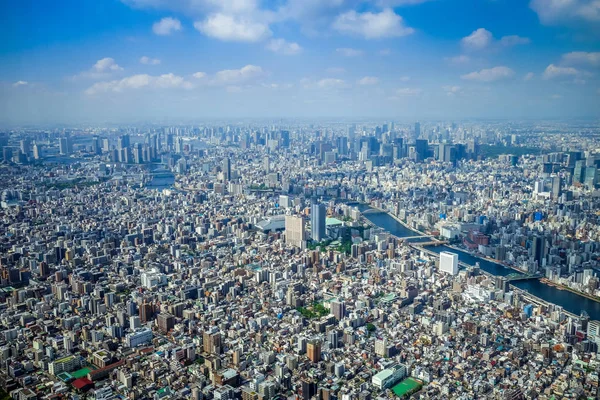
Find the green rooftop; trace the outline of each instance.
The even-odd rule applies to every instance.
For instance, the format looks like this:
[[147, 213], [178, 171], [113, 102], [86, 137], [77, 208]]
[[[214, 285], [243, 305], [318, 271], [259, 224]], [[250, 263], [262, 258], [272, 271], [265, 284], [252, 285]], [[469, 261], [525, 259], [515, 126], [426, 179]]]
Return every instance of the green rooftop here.
[[413, 393], [419, 390], [422, 386], [422, 384], [416, 380], [412, 378], [408, 378], [393, 387], [392, 390], [394, 394], [400, 397]]
[[83, 368], [71, 373], [72, 376], [77, 379], [85, 377], [91, 372], [91, 369], [86, 367], [87, 368]]

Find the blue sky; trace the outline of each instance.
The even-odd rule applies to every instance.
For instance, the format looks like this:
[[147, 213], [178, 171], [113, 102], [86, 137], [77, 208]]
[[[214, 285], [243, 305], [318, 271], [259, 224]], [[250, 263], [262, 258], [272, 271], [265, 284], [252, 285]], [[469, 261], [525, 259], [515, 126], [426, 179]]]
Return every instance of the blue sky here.
[[239, 117], [364, 117], [410, 119], [439, 118], [524, 118], [600, 116], [600, 4], [594, 0], [144, 0], [5, 0], [0, 6], [2, 37], [0, 44], [0, 123], [86, 122]]

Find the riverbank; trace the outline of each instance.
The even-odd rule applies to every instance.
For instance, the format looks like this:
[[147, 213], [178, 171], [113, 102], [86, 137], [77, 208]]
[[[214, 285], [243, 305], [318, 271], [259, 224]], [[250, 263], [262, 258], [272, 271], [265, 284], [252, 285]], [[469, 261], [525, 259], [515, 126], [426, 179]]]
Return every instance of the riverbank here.
[[554, 282], [549, 280], [545, 278], [541, 278], [539, 281], [544, 284], [552, 287], [556, 287], [559, 290], [565, 290], [569, 291], [573, 293], [597, 302], [600, 303], [600, 298], [571, 288], [565, 285]]
[[[575, 291], [551, 286], [536, 279], [510, 281], [511, 287], [518, 288], [520, 293], [529, 293], [532, 299], [536, 298], [547, 303], [559, 306], [571, 315], [577, 316], [583, 311], [587, 312], [592, 320], [600, 320], [600, 301]], [[406, 242], [413, 248], [425, 251], [438, 258], [441, 251], [448, 251], [458, 253], [461, 266], [474, 266], [479, 263], [481, 272], [488, 276], [508, 276], [523, 272], [517, 269], [508, 268], [494, 260], [489, 260], [469, 253], [456, 247], [452, 248], [444, 244], [427, 248], [419, 246], [419, 243]], [[411, 228], [407, 228], [405, 224], [401, 224], [398, 220], [388, 213], [384, 212], [377, 212], [363, 216], [370, 226], [374, 225], [401, 239], [413, 236], [415, 231]], [[361, 212], [366, 211], [370, 206], [362, 204], [359, 208]]]

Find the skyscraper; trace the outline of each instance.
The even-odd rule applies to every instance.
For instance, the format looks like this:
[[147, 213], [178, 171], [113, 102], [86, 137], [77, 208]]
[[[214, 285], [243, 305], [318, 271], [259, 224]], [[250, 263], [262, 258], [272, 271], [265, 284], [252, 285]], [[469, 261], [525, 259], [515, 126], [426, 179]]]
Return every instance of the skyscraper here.
[[303, 244], [306, 240], [305, 225], [305, 221], [302, 217], [292, 216], [286, 216], [285, 221], [285, 233], [286, 243], [291, 244], [294, 246], [302, 248]]
[[228, 158], [223, 159], [223, 163], [222, 168], [225, 182], [226, 181], [230, 181], [231, 179], [231, 162], [230, 158], [226, 157]]
[[314, 363], [316, 363], [320, 361], [321, 357], [321, 342], [317, 340], [312, 340], [308, 342], [307, 347], [307, 355], [310, 360]]
[[440, 271], [453, 275], [458, 275], [458, 256], [456, 253], [444, 252], [440, 252], [439, 267]]
[[346, 309], [344, 301], [333, 301], [335, 302], [331, 302], [331, 312], [337, 320], [340, 320], [344, 318], [345, 314], [345, 309]]
[[416, 122], [414, 131], [415, 129], [414, 135], [415, 133], [415, 139], [419, 138], [421, 133], [421, 129], [420, 122]]
[[326, 210], [324, 205], [317, 202], [316, 198], [313, 198], [312, 202], [311, 211], [311, 234], [312, 240], [319, 242], [323, 240], [326, 236]]

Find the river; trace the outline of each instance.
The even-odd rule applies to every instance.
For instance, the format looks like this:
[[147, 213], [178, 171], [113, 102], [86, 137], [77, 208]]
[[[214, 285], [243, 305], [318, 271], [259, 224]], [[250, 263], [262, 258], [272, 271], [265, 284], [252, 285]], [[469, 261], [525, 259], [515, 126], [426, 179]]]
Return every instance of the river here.
[[[566, 290], [560, 290], [556, 288], [545, 284], [536, 279], [532, 280], [514, 281], [512, 285], [528, 292], [548, 302], [561, 306], [565, 310], [574, 314], [579, 315], [582, 311], [586, 311], [589, 315], [591, 319], [600, 320], [600, 302], [595, 301]], [[504, 276], [517, 272], [514, 270], [501, 265], [472, 255], [466, 252], [454, 249], [444, 245], [439, 246], [429, 246], [427, 249], [437, 253], [444, 251], [448, 251], [458, 254], [460, 261], [471, 266], [478, 262], [481, 269], [493, 275]], [[420, 233], [405, 227], [388, 214], [382, 212], [378, 213], [368, 214], [364, 216], [374, 224], [398, 237], [411, 237], [420, 235]], [[357, 206], [361, 212], [371, 207], [362, 204]]]

